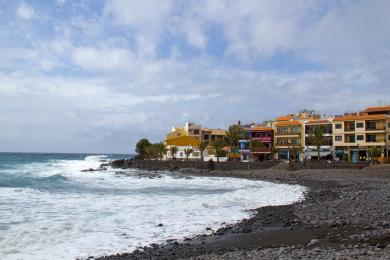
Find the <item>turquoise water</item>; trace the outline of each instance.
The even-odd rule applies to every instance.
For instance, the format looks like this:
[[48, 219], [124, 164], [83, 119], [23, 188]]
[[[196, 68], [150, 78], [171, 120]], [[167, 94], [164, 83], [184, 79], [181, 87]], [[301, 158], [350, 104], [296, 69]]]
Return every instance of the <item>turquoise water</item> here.
[[[161, 172], [160, 178], [141, 177], [138, 170], [130, 169], [125, 170], [109, 169], [105, 171], [81, 172], [85, 169], [95, 168], [108, 160], [129, 157], [124, 155], [44, 154], [0, 153], [0, 259], [74, 259], [78, 257], [97, 256], [131, 251], [140, 246], [172, 239], [177, 239], [205, 232], [206, 227], [218, 228], [224, 223], [232, 223], [250, 215], [247, 209], [270, 205], [287, 204], [302, 199], [304, 187], [230, 178], [202, 177], [184, 177], [166, 172]], [[161, 222], [164, 227], [158, 227]]]

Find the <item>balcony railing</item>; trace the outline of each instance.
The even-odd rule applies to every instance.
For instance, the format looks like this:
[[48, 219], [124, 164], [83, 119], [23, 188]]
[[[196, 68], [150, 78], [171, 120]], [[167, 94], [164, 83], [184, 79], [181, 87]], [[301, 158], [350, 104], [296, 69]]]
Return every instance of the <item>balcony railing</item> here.
[[385, 130], [385, 126], [379, 126], [375, 127], [366, 127], [366, 131], [380, 131]]
[[272, 137], [253, 137], [252, 140], [256, 140], [262, 142], [270, 142], [272, 141]]
[[302, 133], [298, 132], [294, 132], [296, 131], [292, 132], [290, 131], [288, 132], [276, 132], [275, 135], [299, 135]]
[[256, 153], [269, 153], [270, 152], [270, 148], [268, 147], [260, 147], [262, 148], [257, 148], [253, 151]]

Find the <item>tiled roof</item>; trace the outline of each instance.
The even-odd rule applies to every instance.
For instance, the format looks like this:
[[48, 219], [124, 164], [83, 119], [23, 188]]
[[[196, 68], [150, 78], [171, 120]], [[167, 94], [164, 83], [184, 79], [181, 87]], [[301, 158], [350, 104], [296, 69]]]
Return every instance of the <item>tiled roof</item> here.
[[225, 130], [221, 129], [211, 129], [211, 134], [214, 135], [226, 135], [226, 134]]
[[362, 112], [377, 112], [386, 111], [390, 111], [390, 106], [372, 106], [374, 107], [369, 107], [365, 110]]
[[327, 120], [312, 120], [305, 123], [306, 124], [331, 124], [331, 121]]
[[284, 121], [275, 123], [276, 126], [285, 126], [296, 125], [300, 125], [302, 124], [298, 121], [285, 121], [283, 122]]
[[363, 120], [375, 120], [386, 119], [390, 119], [390, 115], [380, 114], [378, 115], [358, 115], [354, 116], [350, 115], [339, 117], [334, 118], [333, 122], [334, 121], [346, 121]]
[[249, 130], [247, 131], [273, 131], [273, 128], [269, 127], [259, 126], [255, 126], [247, 129]]
[[276, 118], [276, 121], [286, 121], [290, 120], [294, 118], [292, 115], [289, 115], [285, 116]]

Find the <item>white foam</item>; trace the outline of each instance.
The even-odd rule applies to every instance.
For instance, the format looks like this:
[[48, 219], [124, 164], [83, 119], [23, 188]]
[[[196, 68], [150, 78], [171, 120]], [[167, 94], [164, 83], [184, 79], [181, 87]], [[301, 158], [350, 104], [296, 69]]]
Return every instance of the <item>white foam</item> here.
[[[40, 165], [41, 169], [46, 167], [47, 172], [33, 173], [45, 175], [61, 173], [76, 183], [83, 185], [88, 192], [53, 192], [14, 188], [0, 188], [0, 259], [71, 259], [78, 257], [94, 256], [132, 251], [138, 246], [173, 239], [177, 239], [205, 232], [205, 227], [219, 228], [223, 222], [232, 223], [249, 216], [248, 209], [269, 205], [279, 205], [292, 203], [303, 198], [304, 187], [231, 178], [199, 177], [189, 179], [166, 176], [162, 178], [150, 179], [131, 177], [118, 177], [113, 171], [86, 173], [80, 173], [81, 169], [89, 168], [93, 164], [99, 165], [97, 157], [82, 161], [70, 161], [56, 162], [51, 165]], [[157, 227], [160, 222], [164, 227]]]

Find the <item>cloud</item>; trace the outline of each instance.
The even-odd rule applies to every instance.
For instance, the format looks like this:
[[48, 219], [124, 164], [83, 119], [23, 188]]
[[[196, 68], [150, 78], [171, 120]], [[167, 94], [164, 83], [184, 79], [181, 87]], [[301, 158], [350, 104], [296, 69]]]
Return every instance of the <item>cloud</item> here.
[[82, 47], [73, 49], [72, 57], [72, 61], [77, 65], [87, 70], [109, 70], [118, 69], [120, 70], [130, 66], [134, 61], [133, 54], [129, 50], [121, 48], [103, 48]]
[[[290, 4], [280, 0], [271, 1], [245, 0], [228, 1], [220, 0], [198, 1], [134, 1], [115, 0], [103, 2], [89, 1], [63, 3], [72, 8], [59, 8], [62, 2], [53, 2], [38, 10], [41, 22], [27, 23], [23, 20], [37, 17], [36, 11], [24, 1], [20, 3], [15, 17], [0, 16], [0, 21], [3, 25], [0, 35], [0, 142], [3, 150], [44, 151], [128, 152], [139, 137], [147, 137], [158, 142], [172, 125], [180, 125], [189, 120], [211, 127], [224, 127], [239, 120], [257, 122], [304, 108], [313, 108], [329, 114], [339, 114], [377, 104], [379, 100], [390, 102], [390, 96], [387, 84], [390, 80], [390, 23], [386, 11], [390, 8], [388, 0], [331, 2], [297, 0]], [[4, 10], [14, 10], [15, 6], [9, 4]], [[29, 11], [18, 11], [20, 7]]]
[[26, 19], [32, 19], [35, 15], [35, 13], [34, 8], [23, 1], [17, 6], [16, 13], [16, 14], [19, 18]]
[[161, 26], [161, 24], [169, 13], [172, 7], [173, 1], [169, 0], [154, 0], [134, 1], [118, 0], [114, 0], [107, 3], [104, 8], [104, 14], [110, 16], [118, 23], [123, 25], [132, 26], [136, 28], [141, 27], [152, 27]]

